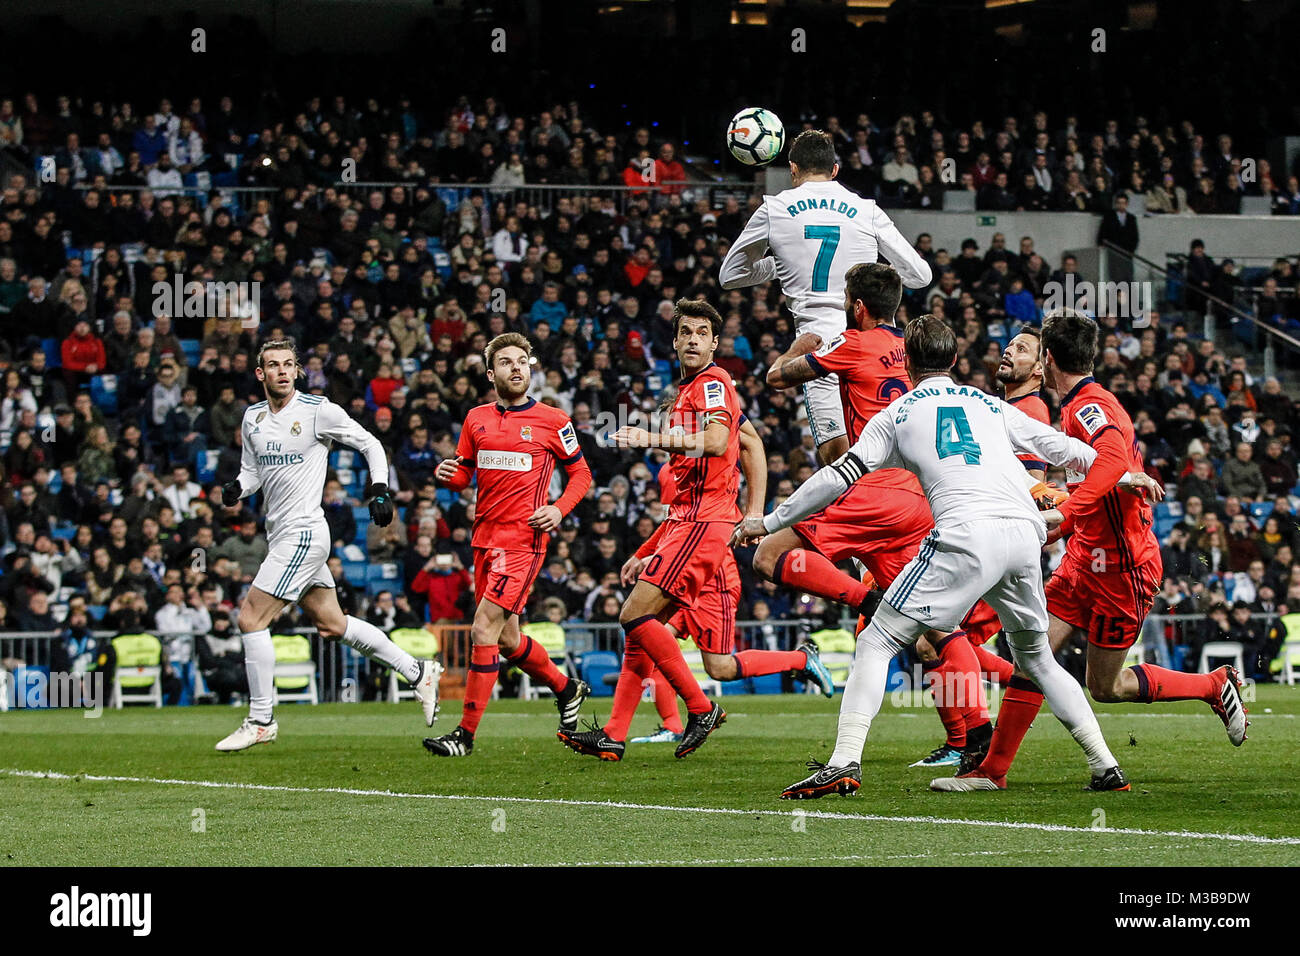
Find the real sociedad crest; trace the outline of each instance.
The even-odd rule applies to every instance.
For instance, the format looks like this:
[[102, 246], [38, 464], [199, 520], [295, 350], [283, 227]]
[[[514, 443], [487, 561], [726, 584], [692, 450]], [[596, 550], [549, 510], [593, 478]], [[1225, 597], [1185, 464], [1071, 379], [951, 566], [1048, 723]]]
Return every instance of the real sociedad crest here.
[[521, 427], [520, 432], [521, 441], [532, 441], [532, 431], [531, 426], [526, 425]]

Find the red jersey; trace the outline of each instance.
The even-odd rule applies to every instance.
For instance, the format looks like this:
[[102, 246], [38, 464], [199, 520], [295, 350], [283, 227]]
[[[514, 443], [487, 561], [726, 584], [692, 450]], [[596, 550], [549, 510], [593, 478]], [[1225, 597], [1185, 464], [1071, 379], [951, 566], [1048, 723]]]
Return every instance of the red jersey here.
[[808, 363], [820, 377], [833, 373], [838, 376], [846, 431], [850, 444], [855, 443], [866, 425], [873, 416], [911, 388], [905, 368], [905, 351], [902, 330], [890, 325], [880, 325], [870, 330], [848, 329], [814, 352], [807, 354]]
[[[1039, 392], [1035, 391], [1013, 399], [1005, 399], [1008, 403], [1035, 420], [1050, 426], [1051, 422], [1048, 407], [1041, 397]], [[1037, 458], [1031, 454], [1020, 454], [1016, 456], [1021, 460], [1027, 470], [1047, 470], [1048, 463]]]
[[737, 522], [741, 517], [737, 502], [739, 483], [738, 475], [740, 414], [739, 400], [728, 373], [713, 363], [678, 383], [678, 394], [670, 415], [669, 434], [693, 434], [704, 431], [710, 423], [721, 421], [730, 429], [726, 451], [720, 456], [692, 455], [673, 453], [666, 467], [671, 468], [677, 491], [669, 510], [671, 519], [696, 522], [717, 521]]
[[583, 459], [573, 423], [561, 410], [529, 400], [526, 404], [506, 409], [494, 402], [475, 407], [466, 415], [456, 451], [462, 460], [460, 470], [448, 486], [465, 487], [471, 474], [477, 471], [477, 499], [472, 544], [476, 548], [544, 553], [550, 540], [547, 534], [528, 526], [528, 521], [538, 507], [548, 504], [549, 483], [557, 461], [568, 468]]
[[1071, 498], [1059, 507], [1066, 520], [1062, 531], [1073, 531], [1066, 553], [1093, 566], [1104, 552], [1106, 572], [1128, 572], [1160, 556], [1159, 544], [1154, 534], [1152, 508], [1146, 499], [1118, 489], [1114, 486], [1125, 471], [1139, 473], [1145, 470], [1130, 418], [1115, 396], [1090, 377], [1086, 377], [1063, 399], [1061, 414], [1064, 433], [1091, 445], [1099, 454], [1086, 478], [1073, 473], [1067, 477]]
[[[732, 551], [728, 549], [715, 576], [706, 582], [701, 594], [716, 591], [727, 593], [740, 587], [739, 571]], [[678, 488], [672, 469], [665, 464], [658, 472], [661, 502], [669, 514], [677, 494]]]

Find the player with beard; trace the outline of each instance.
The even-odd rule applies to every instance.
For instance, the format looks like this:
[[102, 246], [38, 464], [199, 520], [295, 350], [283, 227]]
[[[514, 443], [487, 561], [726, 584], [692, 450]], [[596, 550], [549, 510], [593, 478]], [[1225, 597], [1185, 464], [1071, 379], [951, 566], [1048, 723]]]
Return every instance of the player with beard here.
[[265, 508], [268, 551], [239, 610], [238, 624], [243, 641], [250, 696], [249, 714], [238, 729], [215, 745], [220, 752], [238, 751], [277, 740], [278, 725], [273, 716], [275, 653], [269, 628], [289, 603], [299, 603], [324, 640], [338, 640], [400, 673], [411, 683], [429, 726], [436, 719], [439, 666], [435, 661], [419, 661], [392, 643], [378, 627], [342, 612], [327, 562], [331, 553], [331, 535], [320, 505], [331, 443], [337, 441], [363, 452], [372, 481], [366, 489], [371, 517], [379, 527], [389, 525], [396, 513], [387, 484], [388, 462], [379, 441], [327, 398], [298, 391], [294, 383], [303, 374], [292, 340], [267, 340], [259, 351], [255, 373], [267, 398], [246, 409], [241, 425], [242, 465], [237, 478], [222, 487], [222, 504], [234, 511], [241, 500], [261, 490]]
[[[591, 472], [581, 452], [572, 420], [560, 410], [538, 403], [526, 394], [531, 378], [532, 350], [527, 338], [515, 332], [496, 336], [485, 348], [486, 367], [498, 400], [475, 407], [466, 415], [454, 459], [443, 460], [434, 473], [438, 481], [457, 493], [477, 474], [477, 503], [472, 537], [476, 607], [472, 628], [471, 656], [461, 722], [451, 733], [422, 741], [425, 748], [434, 756], [459, 757], [472, 753], [475, 735], [498, 678], [500, 656], [554, 692], [562, 730], [576, 728], [580, 707], [591, 692], [587, 683], [559, 672], [546, 650], [520, 631], [519, 619], [544, 560], [550, 535], [585, 494], [591, 483]], [[549, 485], [557, 461], [569, 477], [563, 493], [554, 504], [547, 503]]]

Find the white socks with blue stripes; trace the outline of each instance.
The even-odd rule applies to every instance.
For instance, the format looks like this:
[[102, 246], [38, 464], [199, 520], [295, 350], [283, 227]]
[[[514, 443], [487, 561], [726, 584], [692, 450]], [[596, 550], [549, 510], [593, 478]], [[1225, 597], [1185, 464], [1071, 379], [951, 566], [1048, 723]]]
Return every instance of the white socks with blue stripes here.
[[272, 720], [273, 708], [275, 654], [269, 629], [246, 633], [242, 635], [245, 658], [245, 665], [250, 695], [249, 718], [256, 722], [265, 724]]
[[844, 767], [861, 759], [872, 720], [882, 706], [890, 661], [906, 644], [906, 638], [890, 634], [882, 625], [882, 618], [887, 617], [890, 610], [887, 605], [882, 604], [868, 627], [857, 636], [854, 664], [842, 697], [835, 750], [827, 764], [832, 767]]
[[1098, 773], [1117, 765], [1117, 760], [1109, 750], [1097, 720], [1080, 685], [1055, 659], [1046, 633], [1031, 631], [1008, 631], [1007, 636], [1016, 663], [1040, 689], [1052, 711], [1083, 749], [1091, 771]]
[[413, 684], [420, 678], [421, 666], [419, 662], [395, 644], [375, 625], [349, 615], [346, 619], [347, 625], [341, 641], [365, 656], [378, 661], [392, 668]]

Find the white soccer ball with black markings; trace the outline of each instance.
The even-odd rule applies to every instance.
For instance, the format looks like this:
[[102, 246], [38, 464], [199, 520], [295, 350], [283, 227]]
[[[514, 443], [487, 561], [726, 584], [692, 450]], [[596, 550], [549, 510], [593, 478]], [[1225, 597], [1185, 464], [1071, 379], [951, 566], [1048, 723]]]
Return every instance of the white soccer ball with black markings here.
[[745, 108], [735, 115], [729, 125], [727, 137], [728, 149], [737, 160], [746, 165], [759, 166], [772, 162], [781, 152], [784, 146], [785, 133], [783, 124], [773, 112], [762, 108]]

